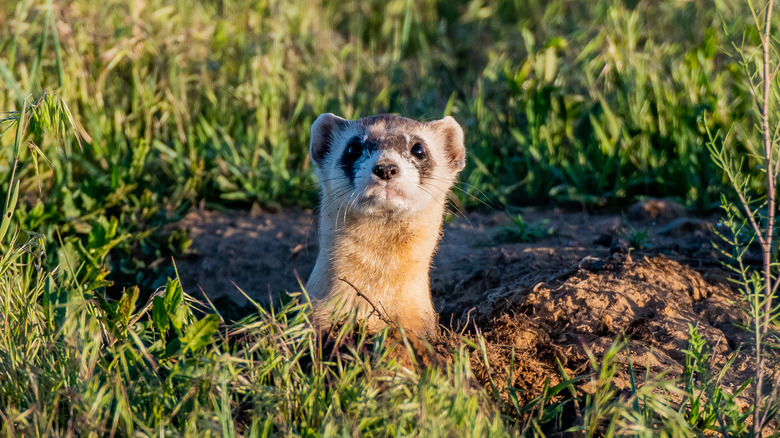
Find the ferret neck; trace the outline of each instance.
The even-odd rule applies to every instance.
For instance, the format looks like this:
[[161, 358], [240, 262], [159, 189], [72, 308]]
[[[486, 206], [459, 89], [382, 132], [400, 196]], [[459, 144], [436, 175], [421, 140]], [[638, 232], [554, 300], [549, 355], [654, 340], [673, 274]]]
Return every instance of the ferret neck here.
[[442, 221], [443, 209], [433, 208], [408, 218], [387, 220], [369, 217], [341, 217], [336, 221], [324, 216], [321, 229], [327, 234], [322, 237], [321, 247], [331, 251], [325, 257], [332, 265], [347, 273], [351, 270], [362, 275], [398, 277], [399, 273], [408, 278], [424, 276], [427, 278], [432, 256], [440, 236]]

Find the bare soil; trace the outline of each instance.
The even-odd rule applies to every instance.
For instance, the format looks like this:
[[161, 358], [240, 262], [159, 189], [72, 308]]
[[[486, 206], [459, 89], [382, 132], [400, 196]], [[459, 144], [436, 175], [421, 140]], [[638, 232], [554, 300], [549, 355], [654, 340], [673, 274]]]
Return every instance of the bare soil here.
[[[749, 338], [738, 326], [741, 316], [737, 296], [712, 246], [717, 217], [693, 217], [671, 201], [648, 200], [618, 214], [592, 214], [551, 209], [522, 211], [527, 228], [518, 227], [505, 212], [452, 217], [448, 222], [431, 273], [433, 299], [442, 325], [472, 338], [478, 330], [485, 336], [490, 369], [477, 357], [472, 363], [476, 377], [483, 383], [493, 381], [499, 388], [514, 387], [523, 403], [538, 395], [546, 383], [561, 382], [560, 363], [570, 377], [589, 371], [588, 351], [599, 358], [620, 335], [625, 335], [637, 375], [680, 375], [685, 364], [683, 350], [688, 347], [689, 326], [696, 326], [712, 350], [712, 363], [716, 370]], [[297, 275], [305, 282], [317, 256], [317, 225], [312, 211], [288, 211], [283, 213], [194, 211], [176, 226], [187, 228], [193, 241], [190, 254], [176, 262], [185, 290], [197, 297], [199, 288], [212, 299], [224, 295], [241, 306], [246, 300], [244, 295], [264, 301], [282, 291], [300, 291]], [[726, 388], [737, 389], [751, 374], [750, 358], [742, 352], [722, 383]], [[530, 235], [533, 241], [511, 242], [520, 235]], [[510, 383], [508, 369], [514, 353], [514, 369]], [[629, 385], [626, 370], [617, 381]], [[625, 354], [617, 360], [628, 362]]]

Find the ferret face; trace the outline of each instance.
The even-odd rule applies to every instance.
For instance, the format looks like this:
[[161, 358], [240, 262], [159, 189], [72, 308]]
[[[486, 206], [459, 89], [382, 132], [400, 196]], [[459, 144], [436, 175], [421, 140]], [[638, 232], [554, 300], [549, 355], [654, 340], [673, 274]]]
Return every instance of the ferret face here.
[[465, 164], [465, 151], [462, 129], [451, 116], [434, 122], [422, 123], [398, 116], [384, 115], [363, 118], [356, 121], [348, 121], [329, 113], [319, 116], [312, 126], [310, 153], [315, 163], [323, 194], [322, 209], [325, 213], [336, 212], [337, 216], [354, 214], [377, 217], [402, 217], [423, 210], [432, 205], [443, 205], [446, 195]]

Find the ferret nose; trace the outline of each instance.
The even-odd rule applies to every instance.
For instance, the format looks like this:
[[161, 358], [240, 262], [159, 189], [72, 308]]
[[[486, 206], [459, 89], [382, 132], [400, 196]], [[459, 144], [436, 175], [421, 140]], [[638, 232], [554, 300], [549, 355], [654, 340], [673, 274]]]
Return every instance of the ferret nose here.
[[373, 173], [383, 180], [389, 180], [399, 173], [399, 169], [398, 165], [394, 164], [376, 164], [373, 168]]

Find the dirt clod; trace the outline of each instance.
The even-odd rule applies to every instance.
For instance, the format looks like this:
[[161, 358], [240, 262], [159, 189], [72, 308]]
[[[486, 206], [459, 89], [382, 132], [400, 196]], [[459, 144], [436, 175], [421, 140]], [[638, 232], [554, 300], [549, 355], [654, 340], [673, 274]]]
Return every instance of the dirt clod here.
[[686, 211], [681, 205], [673, 201], [666, 199], [656, 199], [648, 198], [632, 205], [628, 210], [628, 216], [630, 220], [643, 222], [652, 221], [660, 223], [665, 223], [684, 216]]

